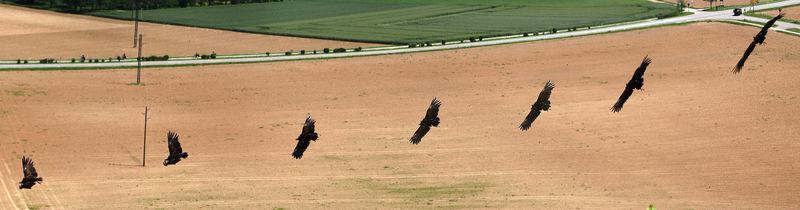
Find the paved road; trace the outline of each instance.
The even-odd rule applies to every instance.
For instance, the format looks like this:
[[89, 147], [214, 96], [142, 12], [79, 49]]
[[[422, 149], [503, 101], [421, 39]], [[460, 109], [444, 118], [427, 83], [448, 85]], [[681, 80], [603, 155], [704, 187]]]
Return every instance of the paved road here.
[[[497, 39], [487, 39], [477, 42], [456, 43], [415, 48], [399, 47], [387, 47], [380, 49], [371, 49], [358, 52], [333, 53], [329, 54], [297, 55], [287, 56], [283, 55], [263, 56], [249, 55], [237, 56], [229, 56], [222, 58], [205, 60], [181, 59], [162, 61], [143, 62], [142, 66], [146, 67], [165, 66], [197, 65], [243, 63], [282, 61], [313, 59], [323, 59], [394, 54], [457, 49], [505, 44], [590, 35], [668, 25], [688, 22], [712, 20], [717, 21], [730, 21], [743, 20], [766, 23], [767, 19], [744, 16], [734, 17], [731, 10], [708, 12], [691, 9], [694, 14], [685, 16], [656, 20], [655, 19], [614, 25], [595, 27], [591, 29], [535, 36], [524, 37], [520, 35]], [[68, 63], [46, 64], [0, 64], [0, 70], [19, 69], [63, 69], [86, 68], [133, 68], [137, 67], [137, 62], [112, 62], [110, 63]], [[783, 1], [755, 6], [755, 10], [771, 9], [800, 4], [800, 0], [787, 0]], [[800, 28], [800, 25], [780, 21], [773, 30], [779, 30], [800, 35], [800, 33], [785, 31], [790, 28]]]

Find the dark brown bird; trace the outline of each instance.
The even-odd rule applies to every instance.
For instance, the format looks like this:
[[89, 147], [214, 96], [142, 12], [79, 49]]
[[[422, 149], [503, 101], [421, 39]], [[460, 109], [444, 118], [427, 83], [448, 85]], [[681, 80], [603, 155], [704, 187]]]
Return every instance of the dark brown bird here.
[[296, 159], [301, 159], [305, 151], [309, 146], [311, 141], [316, 141], [319, 136], [315, 131], [315, 120], [309, 116], [305, 121], [301, 134], [297, 138], [297, 144], [292, 155]]
[[40, 176], [39, 178], [37, 173], [33, 162], [30, 158], [23, 156], [22, 161], [23, 172], [24, 176], [22, 180], [19, 184], [19, 189], [31, 189], [34, 185], [38, 183], [39, 183], [40, 185], [43, 180]]
[[617, 112], [621, 111], [621, 110], [628, 99], [632, 94], [634, 90], [641, 90], [644, 84], [644, 79], [643, 77], [647, 68], [651, 63], [651, 59], [646, 56], [640, 65], [636, 70], [631, 80], [627, 83], [625, 88], [623, 92], [617, 101], [612, 108], [612, 112]]
[[419, 123], [419, 127], [413, 135], [409, 141], [413, 144], [419, 144], [424, 136], [429, 132], [431, 127], [438, 127], [440, 120], [438, 116], [439, 109], [442, 103], [436, 98], [434, 98], [431, 103], [429, 107], [423, 120]]
[[767, 34], [769, 30], [775, 23], [777, 21], [782, 18], [785, 14], [781, 12], [779, 15], [773, 18], [766, 23], [759, 32], [753, 39], [753, 40], [750, 44], [737, 64], [733, 69], [733, 74], [739, 73], [743, 68], [746, 61], [757, 45], [760, 45], [764, 43]]
[[173, 165], [174, 165], [181, 161], [181, 159], [184, 159], [188, 157], [188, 153], [183, 151], [180, 143], [178, 134], [170, 131], [168, 133], [168, 141], [169, 155], [163, 162], [164, 166]]
[[551, 108], [551, 103], [549, 99], [554, 88], [554, 84], [549, 80], [545, 85], [543, 89], [540, 93], [536, 102], [533, 104], [529, 113], [519, 127], [523, 131], [527, 131], [532, 125], [537, 118], [541, 113], [543, 111], [547, 111]]

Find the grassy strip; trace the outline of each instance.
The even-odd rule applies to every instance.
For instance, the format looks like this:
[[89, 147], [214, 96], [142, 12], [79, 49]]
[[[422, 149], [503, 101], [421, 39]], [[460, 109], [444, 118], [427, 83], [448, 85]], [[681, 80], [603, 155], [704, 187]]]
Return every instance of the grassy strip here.
[[[753, 17], [768, 19], [771, 19], [775, 17], [773, 16], [768, 14], [760, 13], [749, 13], [745, 14], [745, 15]], [[783, 17], [780, 21], [792, 23], [796, 24], [800, 24], [800, 20], [797, 20]], [[773, 11], [771, 10], [763, 10], [766, 11]]]
[[[741, 20], [729, 20], [727, 21], [715, 21], [718, 22], [725, 23], [735, 25], [753, 27], [759, 28], [763, 26], [763, 23], [749, 21]], [[774, 30], [777, 32], [789, 35], [796, 36], [800, 37], [800, 35], [798, 34], [791, 33], [781, 30]], [[800, 33], [800, 29], [788, 29], [788, 31], [790, 31]]]

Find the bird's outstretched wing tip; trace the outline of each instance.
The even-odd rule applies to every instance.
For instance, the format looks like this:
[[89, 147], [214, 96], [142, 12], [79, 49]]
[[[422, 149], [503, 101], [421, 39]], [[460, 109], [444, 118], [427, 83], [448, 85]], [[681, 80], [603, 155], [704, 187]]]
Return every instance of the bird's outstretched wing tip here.
[[743, 68], [743, 66], [740, 66], [738, 65], [736, 66], [731, 70], [733, 74], [737, 74], [740, 73]]
[[645, 64], [651, 64], [652, 62], [652, 58], [649, 57], [649, 55], [646, 55], [643, 60], [642, 63]]
[[409, 140], [410, 143], [416, 145], [418, 145], [421, 141], [422, 139], [417, 137], [419, 136], [415, 133], [414, 136], [412, 136]]
[[437, 98], [439, 97], [434, 97], [431, 103], [431, 106], [439, 106], [441, 105], [441, 101]]
[[548, 80], [546, 84], [545, 83], [545, 88], [549, 89], [553, 89], [555, 87], [555, 83], [551, 80]]

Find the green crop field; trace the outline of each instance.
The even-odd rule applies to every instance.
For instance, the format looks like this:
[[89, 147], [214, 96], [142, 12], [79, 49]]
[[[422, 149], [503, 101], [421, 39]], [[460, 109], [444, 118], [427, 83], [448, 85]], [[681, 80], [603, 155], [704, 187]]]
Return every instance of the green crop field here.
[[[493, 36], [531, 32], [545, 31], [555, 28], [561, 29], [619, 22], [670, 15], [675, 12], [675, 6], [667, 4], [653, 3], [645, 0], [433, 0], [288, 0], [279, 2], [201, 7], [161, 9], [143, 11], [142, 18], [147, 21], [183, 25], [261, 33], [367, 42], [399, 44], [446, 40], [457, 40], [481, 36]], [[125, 19], [131, 18], [131, 11], [94, 11], [93, 15]]]

